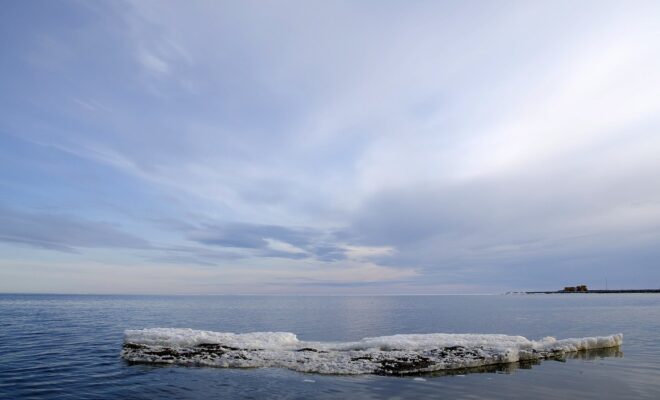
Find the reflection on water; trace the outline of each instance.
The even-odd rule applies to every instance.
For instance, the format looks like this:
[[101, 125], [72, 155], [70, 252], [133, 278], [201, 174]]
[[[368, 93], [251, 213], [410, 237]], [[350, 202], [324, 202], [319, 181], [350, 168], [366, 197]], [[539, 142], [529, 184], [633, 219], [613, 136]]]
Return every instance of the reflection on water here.
[[576, 352], [565, 353], [563, 356], [547, 360], [533, 360], [502, 364], [489, 365], [471, 368], [437, 371], [426, 373], [420, 373], [419, 376], [429, 377], [452, 376], [480, 373], [489, 373], [512, 374], [519, 370], [528, 370], [537, 365], [543, 362], [554, 361], [564, 362], [567, 360], [590, 360], [601, 359], [611, 357], [617, 357], [622, 358], [623, 356], [620, 346], [608, 348], [584, 350]]
[[599, 349], [594, 349], [588, 350], [569, 353], [566, 353], [563, 358], [568, 359], [591, 360], [609, 357], [613, 357], [622, 358], [624, 355], [621, 349], [621, 345], [616, 347], [605, 348]]

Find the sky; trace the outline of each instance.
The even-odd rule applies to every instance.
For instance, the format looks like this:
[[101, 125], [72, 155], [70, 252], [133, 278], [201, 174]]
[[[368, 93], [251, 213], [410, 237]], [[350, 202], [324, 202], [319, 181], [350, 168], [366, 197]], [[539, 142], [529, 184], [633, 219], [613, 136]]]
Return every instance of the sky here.
[[580, 283], [599, 288], [660, 288], [660, 2], [654, 1], [50, 1], [5, 1], [0, 12], [0, 292], [194, 294], [417, 294], [496, 293], [519, 290], [553, 290]]

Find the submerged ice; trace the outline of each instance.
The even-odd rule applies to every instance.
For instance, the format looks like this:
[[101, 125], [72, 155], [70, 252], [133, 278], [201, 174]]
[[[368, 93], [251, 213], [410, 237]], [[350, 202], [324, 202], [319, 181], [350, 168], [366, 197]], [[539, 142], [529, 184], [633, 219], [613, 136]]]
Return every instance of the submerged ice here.
[[285, 368], [302, 372], [333, 374], [407, 374], [484, 367], [485, 366], [563, 357], [567, 353], [621, 346], [623, 334], [595, 337], [564, 339], [558, 340], [550, 336], [534, 342], [523, 337], [494, 334], [405, 334], [367, 338], [352, 342], [324, 342], [300, 341], [294, 333], [278, 332], [257, 332], [240, 334], [170, 328], [126, 330], [122, 357], [130, 362], [157, 363], [236, 368], [271, 367]]

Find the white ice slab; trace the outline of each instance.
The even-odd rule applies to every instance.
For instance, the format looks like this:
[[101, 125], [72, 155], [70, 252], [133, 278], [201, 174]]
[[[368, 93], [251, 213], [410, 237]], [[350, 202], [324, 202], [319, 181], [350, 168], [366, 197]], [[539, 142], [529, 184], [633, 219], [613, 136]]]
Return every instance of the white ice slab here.
[[490, 365], [561, 357], [568, 352], [615, 347], [622, 344], [622, 334], [606, 336], [557, 340], [549, 336], [535, 342], [524, 337], [493, 334], [406, 334], [368, 338], [352, 342], [324, 342], [300, 341], [294, 333], [280, 332], [257, 332], [240, 334], [173, 328], [154, 328], [149, 329], [125, 331], [125, 344], [121, 355], [127, 360], [133, 362], [161, 363], [241, 368], [262, 367], [281, 367], [303, 372], [335, 374], [361, 374], [368, 373], [391, 374], [405, 374], [479, 367]]

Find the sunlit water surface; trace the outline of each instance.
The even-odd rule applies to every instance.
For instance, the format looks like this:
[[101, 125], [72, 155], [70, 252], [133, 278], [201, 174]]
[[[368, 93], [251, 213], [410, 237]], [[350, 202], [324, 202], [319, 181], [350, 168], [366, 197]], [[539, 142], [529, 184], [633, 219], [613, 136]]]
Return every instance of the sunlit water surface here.
[[[0, 398], [126, 398], [141, 399], [164, 398], [378, 398], [470, 398], [602, 399], [611, 398], [660, 399], [660, 295], [622, 295], [574, 294], [569, 295], [315, 297], [210, 296], [196, 297], [29, 295], [0, 295]], [[515, 365], [482, 373], [413, 377], [357, 376], [323, 376], [276, 369], [223, 369], [174, 366], [129, 365], [120, 358], [123, 330], [147, 327], [178, 327], [229, 332], [282, 331], [295, 332], [301, 340], [342, 341], [400, 333], [497, 333], [526, 336], [530, 340], [552, 335], [558, 338], [606, 335], [620, 332], [624, 333], [624, 344], [619, 350], [567, 359], [563, 362], [546, 361], [527, 369]]]

